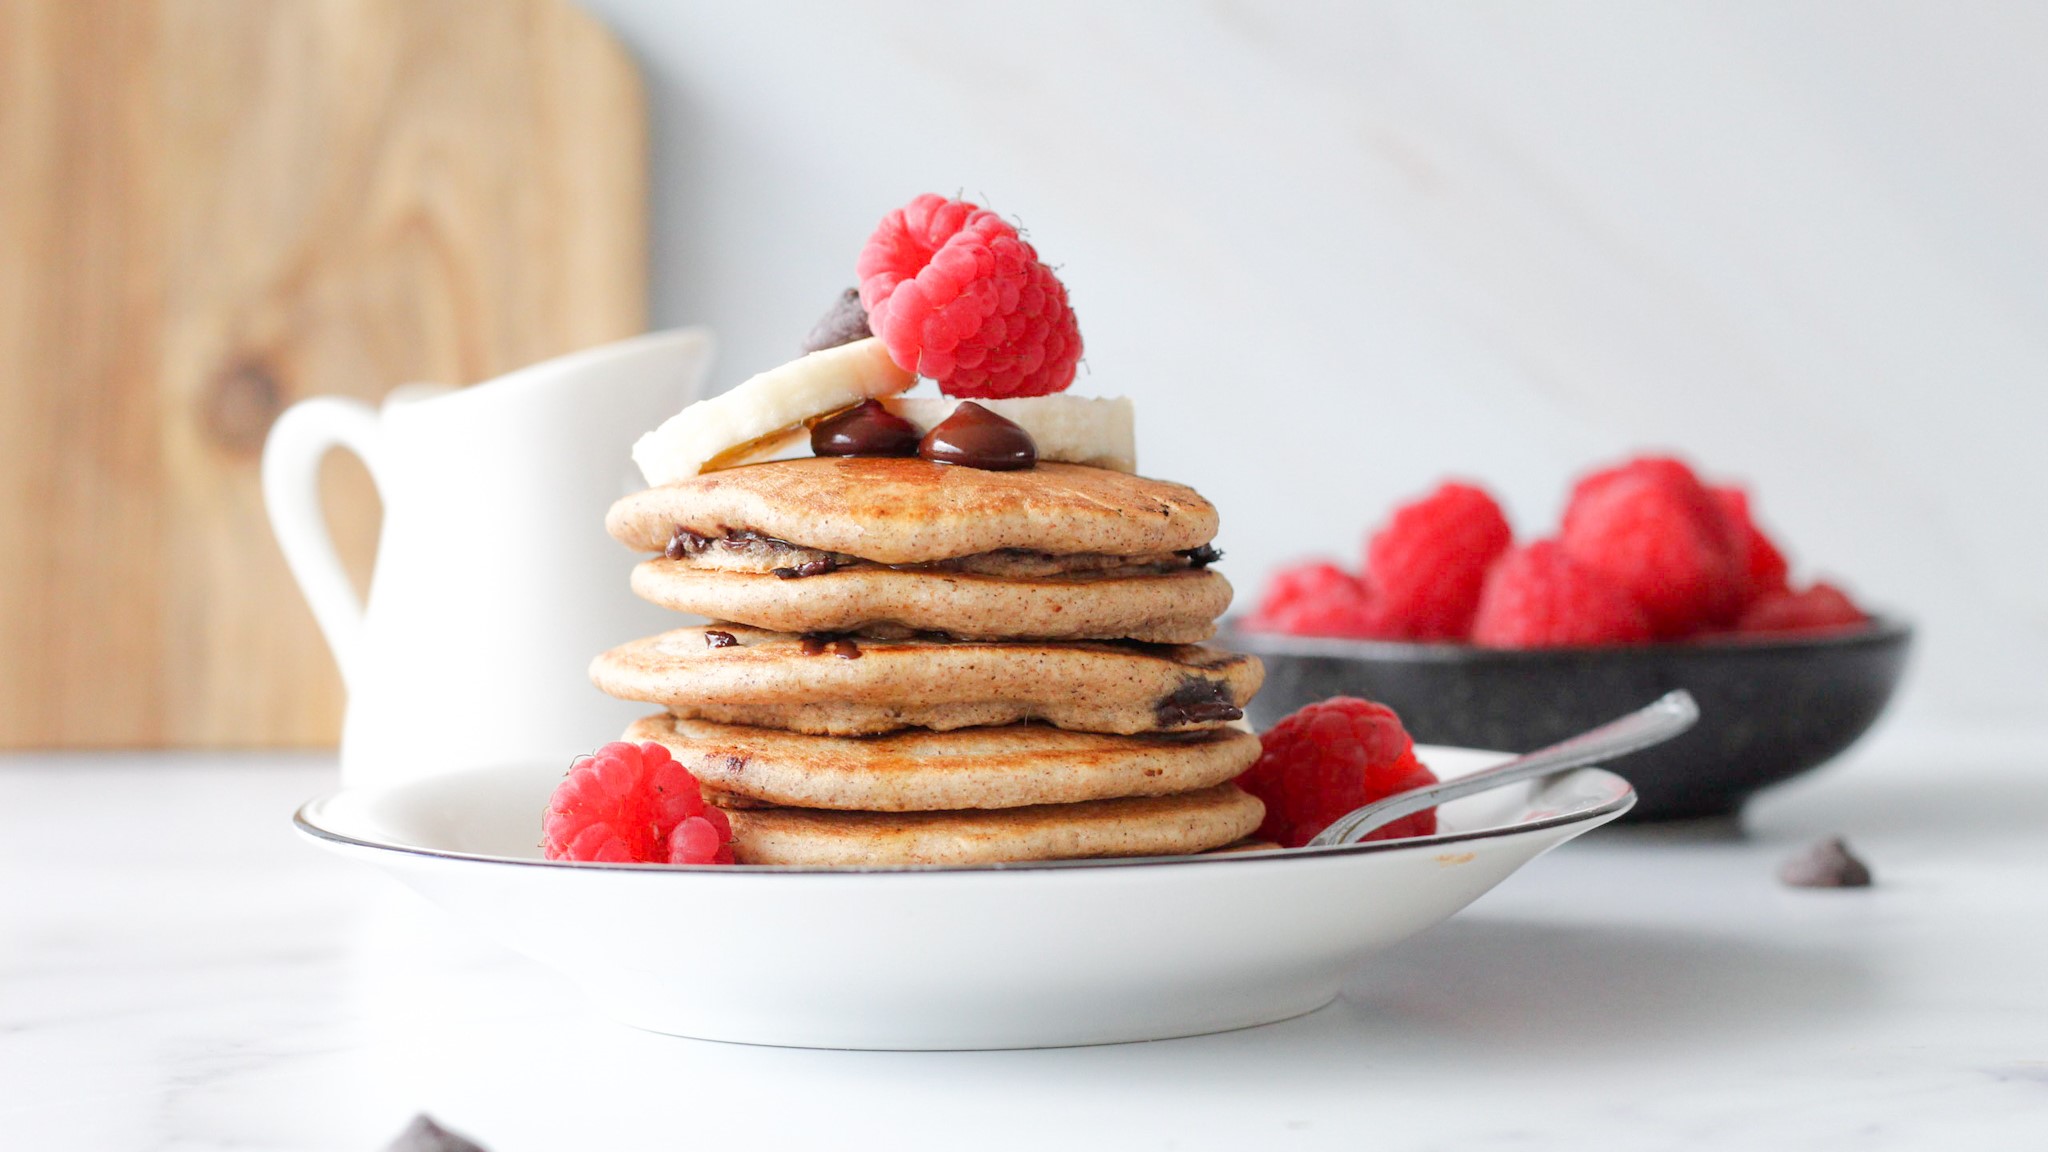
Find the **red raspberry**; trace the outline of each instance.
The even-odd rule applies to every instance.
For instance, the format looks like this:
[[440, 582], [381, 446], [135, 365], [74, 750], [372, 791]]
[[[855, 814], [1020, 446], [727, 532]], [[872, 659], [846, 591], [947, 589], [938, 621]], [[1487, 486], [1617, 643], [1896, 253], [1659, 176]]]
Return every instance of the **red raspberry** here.
[[1789, 565], [1784, 555], [1757, 526], [1752, 517], [1747, 493], [1739, 487], [1727, 486], [1709, 489], [1720, 503], [1735, 532], [1744, 538], [1747, 565], [1743, 603], [1748, 606], [1767, 594], [1787, 592]]
[[[1415, 758], [1412, 741], [1394, 712], [1382, 704], [1351, 697], [1336, 697], [1305, 707], [1285, 718], [1262, 736], [1263, 755], [1236, 783], [1265, 802], [1266, 813], [1257, 835], [1289, 847], [1300, 847], [1341, 816], [1358, 807], [1409, 789], [1435, 783], [1438, 778]], [[1367, 841], [1429, 835], [1437, 830], [1434, 808], [1401, 818], [1367, 835]]]
[[859, 256], [856, 269], [870, 327], [900, 367], [935, 380], [943, 392], [959, 397], [1002, 398], [1056, 393], [1071, 385], [1083, 346], [1064, 286], [1008, 221], [973, 204], [926, 193], [884, 217]]
[[1571, 560], [1555, 541], [1540, 541], [1504, 555], [1488, 575], [1474, 621], [1471, 640], [1478, 645], [1501, 648], [1543, 648], [1638, 643], [1651, 640], [1651, 629], [1645, 614], [1629, 596], [1603, 576]]
[[611, 743], [576, 761], [550, 799], [544, 818], [544, 854], [548, 859], [679, 864], [733, 863], [730, 823], [722, 812], [703, 802], [699, 781], [660, 744]]
[[1642, 458], [1586, 477], [1575, 487], [1565, 513], [1558, 544], [1576, 563], [1604, 576], [1638, 602], [1658, 639], [1681, 637], [1711, 626], [1730, 624], [1740, 612], [1747, 571], [1744, 541], [1713, 496], [1683, 462], [1667, 458]]
[[1278, 571], [1269, 581], [1259, 605], [1245, 625], [1251, 629], [1297, 635], [1360, 638], [1377, 634], [1373, 605], [1364, 583], [1334, 564], [1320, 561], [1305, 563]]
[[1370, 540], [1366, 555], [1366, 578], [1374, 603], [1373, 619], [1381, 636], [1419, 640], [1462, 640], [1468, 636], [1488, 568], [1512, 543], [1512, 530], [1495, 499], [1478, 487], [1451, 481], [1424, 498], [1397, 508], [1387, 523]]
[[1840, 588], [1825, 582], [1818, 582], [1799, 592], [1783, 591], [1765, 594], [1745, 612], [1737, 624], [1737, 631], [1745, 633], [1764, 633], [1830, 630], [1860, 625], [1869, 618]]

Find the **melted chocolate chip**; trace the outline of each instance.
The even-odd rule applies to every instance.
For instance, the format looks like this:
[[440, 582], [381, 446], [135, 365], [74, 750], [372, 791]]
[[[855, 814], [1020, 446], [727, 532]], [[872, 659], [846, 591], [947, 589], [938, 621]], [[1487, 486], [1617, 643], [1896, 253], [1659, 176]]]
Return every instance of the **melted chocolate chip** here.
[[855, 640], [830, 633], [808, 633], [800, 636], [801, 648], [806, 655], [822, 655], [828, 653], [844, 659], [859, 659], [863, 655]]
[[1186, 679], [1169, 695], [1159, 701], [1155, 708], [1155, 716], [1160, 727], [1174, 727], [1194, 723], [1211, 723], [1241, 719], [1243, 712], [1231, 699], [1225, 684], [1214, 680], [1190, 677]]
[[676, 560], [701, 552], [709, 545], [710, 538], [679, 526], [675, 530], [664, 550], [664, 556], [669, 559]]
[[857, 289], [849, 288], [844, 291], [803, 341], [802, 350], [806, 354], [850, 343], [873, 335]]
[[1870, 887], [1874, 880], [1867, 865], [1850, 853], [1844, 840], [1839, 837], [1831, 837], [1815, 843], [1799, 854], [1785, 861], [1779, 869], [1778, 878], [1786, 886], [1835, 888], [1848, 887]]
[[773, 575], [781, 579], [794, 579], [825, 574], [835, 571], [838, 567], [838, 562], [829, 558], [807, 562], [793, 567], [778, 567], [771, 570]]
[[972, 401], [961, 401], [947, 418], [929, 431], [918, 445], [918, 455], [930, 461], [989, 470], [1018, 470], [1032, 468], [1036, 462], [1036, 446], [1029, 433], [1017, 424]]
[[1202, 569], [1221, 560], [1225, 554], [1211, 544], [1205, 544], [1193, 549], [1181, 550], [1178, 554], [1188, 560], [1191, 568]]
[[738, 645], [738, 640], [733, 634], [720, 630], [706, 630], [704, 636], [707, 647], [715, 649]]
[[811, 446], [814, 454], [820, 456], [912, 456], [918, 453], [920, 434], [915, 425], [891, 412], [878, 401], [871, 399], [821, 421], [811, 430]]

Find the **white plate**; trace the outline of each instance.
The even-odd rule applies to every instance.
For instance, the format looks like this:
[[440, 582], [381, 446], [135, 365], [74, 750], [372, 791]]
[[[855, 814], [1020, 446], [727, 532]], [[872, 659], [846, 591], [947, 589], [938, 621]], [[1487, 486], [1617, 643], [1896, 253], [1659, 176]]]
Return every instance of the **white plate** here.
[[[1600, 769], [1577, 770], [1534, 795], [1525, 784], [1446, 805], [1437, 836], [1319, 850], [1008, 865], [979, 868], [831, 869], [564, 864], [539, 858], [539, 816], [563, 769], [554, 764], [471, 771], [399, 786], [348, 789], [305, 805], [294, 819], [300, 831], [327, 849], [378, 865], [489, 937], [572, 976], [608, 1015], [644, 1029], [708, 1039], [828, 1048], [953, 1049], [1060, 1046], [1153, 1039], [1233, 1029], [1290, 1018], [1325, 1005], [1368, 954], [1440, 922], [1543, 852], [1619, 816], [1635, 802], [1627, 782]], [[1499, 761], [1501, 754], [1427, 746], [1417, 751], [1441, 775], [1459, 775]]]

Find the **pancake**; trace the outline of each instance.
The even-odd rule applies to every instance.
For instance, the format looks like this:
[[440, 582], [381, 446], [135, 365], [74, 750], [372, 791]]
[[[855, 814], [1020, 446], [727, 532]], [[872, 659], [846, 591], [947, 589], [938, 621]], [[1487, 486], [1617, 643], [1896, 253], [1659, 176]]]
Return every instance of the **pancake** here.
[[829, 644], [733, 624], [681, 628], [614, 648], [592, 662], [591, 680], [611, 696], [663, 705], [677, 716], [831, 736], [871, 735], [913, 727], [942, 730], [1038, 721], [1077, 731], [1126, 734], [1197, 729], [1236, 720], [1264, 679], [1258, 659], [1204, 646], [1146, 646], [1100, 643], [993, 643], [921, 639], [841, 641]]
[[1104, 469], [1052, 462], [1009, 473], [938, 464], [916, 458], [814, 457], [769, 462], [715, 471], [629, 495], [613, 505], [606, 527], [617, 540], [643, 552], [663, 552], [680, 528], [710, 539], [746, 532], [806, 549], [855, 557], [886, 565], [928, 563], [1008, 550], [1055, 555], [1143, 556], [1196, 550], [1214, 538], [1218, 516], [1208, 501], [1186, 486]]
[[963, 639], [1014, 639], [1133, 640], [1165, 644], [1193, 644], [1210, 638], [1233, 593], [1222, 575], [1204, 568], [1141, 576], [1083, 575], [1012, 580], [962, 574], [901, 571], [882, 567], [845, 569], [799, 579], [694, 568], [679, 561], [658, 558], [636, 565], [631, 584], [637, 595], [664, 607], [783, 633], [854, 632], [877, 635], [935, 632]]
[[1256, 830], [1263, 817], [1263, 804], [1231, 783], [1173, 796], [1122, 799], [977, 812], [872, 813], [776, 808], [730, 811], [737, 863], [815, 866], [965, 865], [1075, 858], [1189, 854], [1227, 845]]
[[1225, 727], [1184, 734], [1125, 736], [1073, 732], [1036, 724], [937, 732], [915, 729], [887, 735], [859, 738], [821, 736], [679, 718], [664, 713], [636, 721], [625, 734], [628, 741], [661, 743], [702, 782], [706, 796], [727, 807], [770, 805], [883, 812], [1011, 808], [1134, 796], [1156, 796], [1210, 787], [1235, 778], [1259, 759], [1261, 741], [1246, 729]]

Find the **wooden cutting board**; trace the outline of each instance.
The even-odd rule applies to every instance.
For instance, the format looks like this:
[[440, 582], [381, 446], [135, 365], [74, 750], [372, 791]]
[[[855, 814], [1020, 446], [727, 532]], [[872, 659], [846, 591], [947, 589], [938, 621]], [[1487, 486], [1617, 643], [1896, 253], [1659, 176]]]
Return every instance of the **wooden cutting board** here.
[[[645, 110], [631, 60], [595, 21], [556, 0], [0, 0], [0, 747], [320, 744], [334, 740], [342, 707], [338, 674], [273, 544], [259, 496], [258, 463], [266, 429], [283, 406], [318, 393], [374, 398], [404, 381], [473, 382], [546, 357], [644, 330]], [[330, 520], [359, 580], [367, 573], [378, 512], [361, 467], [337, 456], [329, 460]]]

